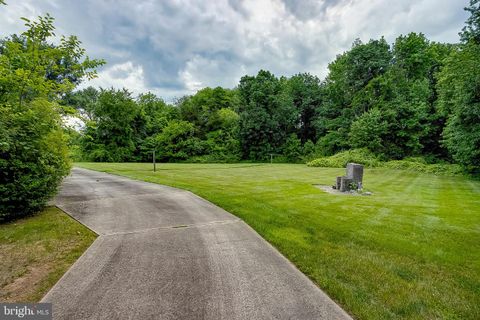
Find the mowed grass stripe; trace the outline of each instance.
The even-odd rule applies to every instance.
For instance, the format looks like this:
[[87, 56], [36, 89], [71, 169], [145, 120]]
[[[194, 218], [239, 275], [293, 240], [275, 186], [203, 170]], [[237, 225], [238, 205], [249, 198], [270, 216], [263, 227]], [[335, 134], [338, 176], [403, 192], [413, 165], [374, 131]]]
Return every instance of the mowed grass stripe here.
[[365, 319], [480, 319], [480, 211], [478, 197], [480, 182], [461, 177], [434, 176], [397, 170], [375, 169], [365, 171], [365, 187], [375, 193], [370, 197], [339, 196], [327, 194], [312, 185], [317, 184], [333, 184], [336, 176], [344, 174], [344, 169], [310, 168], [303, 165], [271, 164], [256, 165], [196, 164], [158, 164], [158, 171], [153, 174], [151, 164], [117, 164], [81, 163], [82, 167], [119, 174], [133, 178], [187, 189], [207, 199], [240, 217], [271, 243], [356, 318]]

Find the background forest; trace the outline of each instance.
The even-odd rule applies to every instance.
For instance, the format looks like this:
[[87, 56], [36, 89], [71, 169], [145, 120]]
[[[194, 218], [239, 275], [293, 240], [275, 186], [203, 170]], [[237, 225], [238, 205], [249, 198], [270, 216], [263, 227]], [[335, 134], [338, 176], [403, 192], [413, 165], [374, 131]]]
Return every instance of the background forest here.
[[329, 72], [324, 81], [306, 72], [289, 77], [278, 77], [262, 69], [256, 76], [243, 76], [235, 89], [205, 88], [190, 96], [185, 96], [170, 104], [150, 93], [135, 97], [127, 90], [89, 88], [64, 95], [61, 103], [78, 111], [85, 125], [79, 132], [71, 129], [70, 134], [75, 160], [116, 162], [135, 161], [151, 161], [154, 148], [159, 161], [173, 162], [178, 161], [201, 162], [269, 161], [271, 157], [278, 162], [299, 162], [352, 149], [362, 149], [360, 153], [375, 157], [380, 161], [415, 157], [423, 163], [452, 162], [462, 165], [466, 170], [475, 171], [480, 167], [480, 33], [477, 1], [472, 1], [471, 16], [461, 34], [462, 44], [446, 44], [429, 41], [423, 34], [413, 33], [398, 37], [391, 46], [384, 38], [363, 43], [359, 40], [355, 41], [350, 50], [339, 55], [328, 67]]

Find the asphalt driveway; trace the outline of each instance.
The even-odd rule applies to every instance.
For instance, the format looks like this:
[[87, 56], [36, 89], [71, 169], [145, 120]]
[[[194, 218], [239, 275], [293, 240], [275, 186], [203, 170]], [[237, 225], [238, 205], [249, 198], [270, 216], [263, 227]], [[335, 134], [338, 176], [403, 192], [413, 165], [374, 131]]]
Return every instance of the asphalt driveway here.
[[100, 235], [92, 245], [41, 301], [53, 303], [54, 319], [350, 319], [346, 313], [276, 250], [246, 224], [226, 211], [187, 191], [78, 168], [74, 168], [71, 175], [66, 178], [55, 201], [56, 205]]

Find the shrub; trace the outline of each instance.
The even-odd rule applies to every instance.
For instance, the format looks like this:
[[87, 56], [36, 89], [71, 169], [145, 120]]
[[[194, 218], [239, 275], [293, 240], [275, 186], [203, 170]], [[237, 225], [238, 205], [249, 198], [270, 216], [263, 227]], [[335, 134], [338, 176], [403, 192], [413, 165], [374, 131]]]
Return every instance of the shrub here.
[[302, 154], [302, 145], [300, 139], [295, 135], [297, 134], [291, 134], [287, 139], [284, 145], [283, 146], [283, 156], [286, 158], [287, 162], [294, 162], [299, 161], [300, 158]]
[[359, 117], [352, 123], [349, 135], [350, 144], [355, 148], [367, 148], [370, 150], [381, 150], [383, 147], [383, 136], [388, 135], [388, 130], [386, 121], [382, 117], [382, 113], [377, 109], [373, 109], [367, 112], [366, 112]]
[[455, 175], [462, 174], [463, 170], [461, 166], [456, 164], [448, 164], [444, 163], [440, 164], [427, 164], [423, 158], [408, 158], [410, 159], [398, 160], [392, 160], [384, 163], [383, 162], [381, 166], [385, 168], [411, 171], [418, 172], [435, 174], [450, 175]]
[[239, 141], [231, 131], [222, 129], [210, 132], [206, 135], [207, 139], [205, 142], [206, 146], [204, 152], [217, 162], [232, 162], [240, 160], [241, 154], [241, 150]]
[[307, 140], [303, 146], [303, 148], [302, 152], [304, 156], [309, 156], [315, 153], [315, 145], [311, 140]]
[[367, 167], [375, 167], [379, 166], [380, 162], [378, 158], [372, 153], [367, 149], [351, 149], [353, 150], [344, 151], [336, 154], [332, 156], [319, 158], [307, 163], [308, 166], [317, 167], [345, 167], [347, 163], [351, 162], [361, 164]]
[[181, 121], [173, 120], [163, 130], [163, 131], [154, 137], [155, 145], [158, 150], [158, 157], [163, 161], [179, 161], [186, 160], [194, 156], [201, 155], [205, 148], [205, 142], [196, 137], [195, 136], [195, 128], [192, 123], [185, 121]]
[[345, 167], [347, 163], [352, 162], [362, 164], [367, 167], [372, 168], [376, 167], [411, 171], [434, 174], [451, 175], [463, 174], [463, 169], [460, 165], [454, 164], [444, 163], [428, 164], [426, 160], [422, 157], [412, 157], [401, 160], [392, 160], [384, 162], [377, 158], [366, 149], [352, 149], [352, 150], [341, 152], [333, 156], [320, 158], [307, 163], [308, 166], [317, 167]]
[[69, 172], [69, 155], [59, 115], [53, 108], [51, 103], [45, 100], [35, 100], [30, 103], [21, 107], [16, 106], [0, 105], [0, 125], [3, 129], [0, 138], [0, 223], [34, 213], [42, 208], [44, 204], [56, 191], [58, 185], [63, 177]]
[[58, 45], [48, 43], [48, 38], [54, 35], [53, 18], [48, 15], [35, 22], [24, 18], [28, 30], [20, 36], [14, 36], [0, 41], [0, 223], [34, 213], [40, 209], [55, 192], [61, 180], [68, 172], [70, 165], [66, 139], [63, 132], [60, 114], [64, 112], [58, 104], [59, 98], [72, 90], [85, 77], [91, 78], [96, 74], [92, 68], [101, 65], [103, 61], [83, 59], [85, 52], [77, 38], [73, 36], [61, 38]]

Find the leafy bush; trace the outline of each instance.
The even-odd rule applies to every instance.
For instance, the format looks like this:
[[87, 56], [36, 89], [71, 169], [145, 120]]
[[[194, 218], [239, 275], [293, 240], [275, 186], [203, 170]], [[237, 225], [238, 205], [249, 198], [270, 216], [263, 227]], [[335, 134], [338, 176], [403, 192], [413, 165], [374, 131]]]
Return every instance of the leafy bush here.
[[209, 158], [213, 160], [213, 162], [230, 162], [239, 161], [241, 156], [241, 150], [239, 141], [236, 137], [233, 132], [227, 129], [220, 129], [215, 131], [209, 132], [206, 136], [207, 140], [205, 142], [206, 148], [204, 151], [208, 157], [202, 157], [205, 159]]
[[446, 147], [455, 161], [471, 172], [480, 171], [480, 62], [480, 44], [469, 43], [461, 51], [455, 52], [447, 59], [447, 65], [439, 74], [439, 106], [445, 110], [450, 110], [450, 114], [443, 132], [443, 142]]
[[69, 156], [65, 138], [62, 131], [60, 117], [47, 100], [36, 100], [22, 107], [16, 106], [0, 105], [0, 127], [4, 128], [0, 135], [0, 223], [34, 213], [41, 209], [44, 204], [55, 192], [60, 181], [69, 172]]
[[81, 60], [85, 53], [76, 37], [62, 37], [58, 45], [48, 44], [47, 39], [54, 35], [53, 19], [48, 15], [35, 22], [25, 19], [28, 30], [20, 36], [14, 36], [0, 41], [0, 223], [37, 212], [55, 192], [61, 180], [69, 171], [69, 154], [60, 116], [64, 111], [58, 104], [59, 97], [69, 92], [85, 77], [94, 77], [94, 71], [88, 71], [104, 62], [87, 59]]
[[173, 120], [164, 128], [162, 132], [153, 137], [158, 153], [158, 157], [163, 161], [179, 161], [189, 159], [190, 157], [202, 154], [205, 147], [205, 142], [196, 137], [195, 136], [195, 128], [192, 122]]
[[315, 145], [311, 140], [307, 140], [303, 146], [303, 154], [304, 156], [308, 156], [314, 154], [315, 152]]
[[319, 158], [307, 163], [308, 166], [315, 167], [345, 167], [347, 163], [352, 163], [350, 162], [361, 164], [367, 167], [378, 167], [380, 163], [379, 159], [372, 153], [367, 149], [351, 149], [353, 150], [344, 151], [336, 154], [332, 156]]
[[435, 174], [449, 175], [453, 175], [462, 174], [463, 170], [461, 166], [456, 164], [428, 164], [421, 158], [416, 158], [420, 161], [414, 161], [410, 158], [411, 159], [397, 160], [393, 160], [383, 163], [382, 163], [381, 167], [392, 169], [406, 170], [409, 171], [428, 173]]
[[95, 120], [87, 121], [84, 131], [84, 135], [80, 140], [81, 147], [85, 159], [92, 161], [115, 162], [132, 161], [136, 147], [135, 143], [136, 129], [134, 125], [139, 115], [140, 109], [127, 90], [116, 90], [112, 88], [108, 90], [101, 90], [97, 98], [98, 101], [92, 107], [91, 111], [94, 116]]
[[287, 161], [288, 162], [294, 162], [299, 161], [300, 158], [302, 154], [302, 145], [300, 139], [295, 135], [297, 134], [291, 134], [287, 139], [284, 145], [283, 146], [283, 154]]
[[307, 140], [303, 146], [302, 150], [302, 154], [301, 161], [303, 163], [309, 162], [314, 160], [321, 156], [321, 154], [317, 153], [316, 147], [314, 143], [310, 140]]
[[352, 150], [341, 152], [333, 156], [319, 158], [307, 163], [308, 166], [317, 167], [345, 167], [347, 163], [353, 162], [358, 163], [370, 168], [385, 168], [403, 170], [433, 174], [454, 175], [462, 174], [463, 170], [461, 166], [456, 164], [443, 163], [429, 164], [427, 162], [423, 157], [412, 157], [401, 160], [393, 160], [384, 162], [377, 158], [366, 149], [352, 149]]
[[387, 123], [382, 117], [381, 111], [377, 109], [373, 109], [367, 112], [366, 112], [359, 117], [352, 123], [349, 135], [351, 145], [355, 148], [367, 148], [370, 150], [378, 150], [382, 149], [383, 145], [382, 137], [388, 133]]

